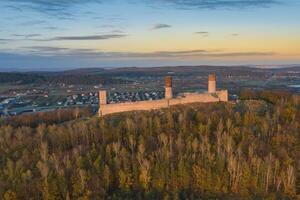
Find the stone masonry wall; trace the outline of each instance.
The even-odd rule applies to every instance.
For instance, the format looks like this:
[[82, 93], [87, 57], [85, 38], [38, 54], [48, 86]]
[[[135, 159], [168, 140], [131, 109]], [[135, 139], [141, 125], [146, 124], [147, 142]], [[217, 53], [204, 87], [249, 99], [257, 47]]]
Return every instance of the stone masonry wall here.
[[222, 91], [217, 91], [217, 92], [213, 94], [207, 93], [202, 93], [200, 94], [196, 93], [186, 94], [182, 97], [180, 97], [173, 99], [166, 99], [150, 101], [129, 102], [123, 103], [114, 104], [100, 105], [99, 114], [101, 116], [114, 113], [124, 112], [138, 110], [151, 110], [155, 109], [166, 108], [170, 106], [184, 104], [201, 102], [206, 103], [213, 102], [228, 101], [228, 93], [227, 89]]
[[227, 102], [229, 99], [228, 94], [228, 90], [220, 90], [222, 91], [218, 91], [216, 92], [220, 100], [220, 101]]
[[122, 112], [137, 110], [148, 110], [164, 108], [168, 107], [168, 100], [164, 99], [162, 100], [148, 101], [130, 102], [114, 104], [100, 105], [100, 109], [99, 112], [100, 116], [102, 116], [108, 114]]

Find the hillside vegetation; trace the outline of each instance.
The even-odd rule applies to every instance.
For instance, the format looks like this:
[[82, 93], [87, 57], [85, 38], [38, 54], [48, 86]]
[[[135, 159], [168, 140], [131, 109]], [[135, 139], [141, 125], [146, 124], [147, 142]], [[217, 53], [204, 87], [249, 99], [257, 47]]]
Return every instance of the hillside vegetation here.
[[54, 125], [40, 125], [34, 129], [26, 126], [15, 128], [5, 125], [0, 128], [0, 197], [5, 200], [12, 199], [296, 199], [300, 192], [300, 98], [296, 96], [284, 96], [279, 99], [270, 95], [263, 98], [272, 98], [268, 102], [259, 100], [245, 101], [235, 104], [231, 103], [195, 104], [180, 106], [149, 112], [132, 112], [107, 116], [100, 119], [96, 117], [84, 120], [77, 120], [66, 123]]
[[34, 128], [38, 127], [41, 124], [47, 125], [58, 124], [77, 119], [91, 117], [93, 114], [92, 109], [88, 107], [84, 108], [64, 109], [58, 109], [54, 111], [42, 112], [37, 113], [25, 114], [17, 116], [8, 117], [3, 119], [0, 118], [0, 126], [8, 126], [8, 125], [13, 127], [16, 128], [24, 126]]

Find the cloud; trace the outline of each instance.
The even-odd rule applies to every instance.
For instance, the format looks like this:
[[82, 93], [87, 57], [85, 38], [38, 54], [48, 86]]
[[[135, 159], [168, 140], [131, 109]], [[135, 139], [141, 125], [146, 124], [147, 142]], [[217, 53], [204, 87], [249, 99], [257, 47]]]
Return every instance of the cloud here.
[[5, 6], [5, 7], [14, 11], [21, 12], [23, 11], [22, 8], [12, 5], [9, 5]]
[[63, 30], [68, 30], [65, 28], [54, 26], [45, 26], [47, 27], [43, 27], [43, 29], [50, 31]]
[[54, 16], [58, 14], [61, 16], [68, 16], [73, 13], [69, 11], [73, 6], [85, 4], [90, 3], [100, 3], [103, 1], [101, 0], [1, 0], [10, 4], [9, 7], [12, 3], [13, 4], [13, 8], [16, 9], [20, 8], [21, 9], [29, 9], [44, 13], [45, 14], [54, 15]]
[[10, 36], [19, 37], [23, 37], [27, 39], [30, 38], [42, 36], [41, 34], [13, 34]]
[[24, 26], [32, 26], [37, 25], [46, 24], [46, 21], [44, 20], [33, 20], [31, 21], [27, 21], [19, 24], [19, 25]]
[[112, 30], [111, 33], [115, 33], [120, 34], [126, 33], [124, 31], [116, 29], [117, 30]]
[[210, 32], [199, 31], [201, 32], [195, 32], [195, 34], [208, 34]]
[[216, 58], [221, 57], [246, 57], [263, 56], [267, 56], [278, 55], [273, 52], [231, 52], [219, 50], [213, 50], [197, 49], [193, 50], [171, 51], [164, 51], [142, 52], [129, 52], [123, 51], [125, 52], [117, 51], [102, 51], [94, 49], [76, 49], [60, 47], [44, 46], [32, 46], [30, 47], [23, 47], [24, 50], [23, 53], [26, 52], [29, 54], [39, 55], [56, 56], [75, 56], [83, 57], [81, 56], [87, 57], [115, 59], [143, 59], [150, 58], [154, 59], [175, 58], [195, 58], [212, 57]]
[[187, 55], [202, 54], [208, 52], [207, 50], [187, 50], [183, 51], [157, 51], [149, 54], [164, 56], [176, 56]]
[[195, 34], [202, 35], [200, 36], [207, 37], [209, 34], [209, 32], [203, 31], [198, 31], [200, 32], [195, 32]]
[[98, 27], [101, 28], [115, 28], [117, 26], [109, 24], [104, 24]]
[[53, 26], [47, 26], [49, 27], [44, 27], [44, 29], [49, 30], [58, 30], [60, 28]]
[[53, 52], [51, 53], [59, 51], [70, 50], [70, 48], [57, 47], [47, 46], [30, 46], [28, 47], [23, 47], [23, 49], [26, 49], [38, 52]]
[[[163, 4], [169, 6], [174, 6], [179, 9], [220, 9], [218, 8], [227, 9], [237, 9], [253, 7], [269, 7], [276, 4], [279, 4], [283, 1], [279, 0], [159, 0], [155, 1], [156, 4], [158, 3]], [[149, 1], [147, 0], [147, 2], [151, 2]]]
[[62, 47], [44, 46], [29, 46], [27, 47], [23, 47], [23, 53], [28, 53], [36, 55], [56, 56], [62, 55], [69, 56], [91, 56], [96, 54], [98, 52], [94, 49], [78, 49]]
[[[97, 13], [86, 10], [82, 10], [79, 8], [85, 8], [89, 4], [100, 4], [109, 2], [113, 2], [115, 0], [0, 0], [4, 5], [3, 10], [5, 7], [18, 12], [22, 12], [26, 10], [30, 10], [54, 17], [61, 20], [75, 20], [76, 17], [81, 16], [93, 16]], [[269, 7], [284, 2], [283, 0], [124, 0], [127, 2], [133, 4], [141, 3], [142, 4], [146, 4], [152, 8], [154, 7], [164, 9], [168, 8], [187, 9], [236, 9], [265, 7]], [[125, 20], [124, 19], [118, 16], [112, 17], [108, 20], [115, 21]]]
[[85, 40], [106, 40], [111, 39], [122, 38], [127, 36], [129, 35], [123, 34], [106, 34], [102, 35], [97, 35], [79, 36], [62, 36], [56, 37], [45, 39], [33, 39], [33, 41], [66, 41]]
[[123, 53], [119, 52], [119, 53], [115, 52], [111, 52], [111, 54], [115, 56], [128, 57], [151, 58], [193, 58], [212, 57], [216, 57], [214, 58], [221, 57], [243, 57], [264, 56], [269, 56], [276, 55], [276, 53], [272, 52], [229, 52], [217, 50], [188, 50], [186, 51], [160, 51], [143, 53], [139, 53], [131, 52]]
[[47, 70], [52, 69], [61, 70], [67, 68], [92, 67], [97, 67], [101, 66], [106, 67], [140, 66], [144, 66], [181, 65], [193, 64], [194, 65], [212, 63], [224, 64], [241, 63], [242, 59], [244, 64], [246, 59], [251, 63], [268, 60], [269, 56], [281, 55], [273, 52], [230, 52], [218, 50], [201, 50], [167, 51], [141, 52], [102, 51], [94, 49], [74, 49], [62, 47], [46, 46], [33, 46], [31, 47], [25, 47], [16, 51], [0, 51], [0, 71], [6, 70], [10, 71], [15, 69], [30, 70]]
[[153, 30], [162, 29], [166, 28], [170, 28], [173, 26], [166, 24], [156, 24], [150, 29]]
[[230, 52], [226, 53], [226, 52], [224, 53], [215, 54], [211, 54], [208, 56], [217, 57], [244, 57], [261, 56], [268, 56], [277, 55], [277, 53], [273, 52]]
[[14, 41], [12, 39], [0, 38], [0, 44], [4, 44]]

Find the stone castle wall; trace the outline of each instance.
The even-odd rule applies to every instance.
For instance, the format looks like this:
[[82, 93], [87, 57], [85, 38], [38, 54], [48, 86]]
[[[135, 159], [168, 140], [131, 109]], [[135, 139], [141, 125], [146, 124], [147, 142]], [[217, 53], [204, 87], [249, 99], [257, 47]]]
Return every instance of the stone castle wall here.
[[220, 90], [222, 91], [218, 91], [216, 92], [220, 100], [220, 101], [227, 102], [229, 98], [228, 91], [229, 90]]
[[99, 114], [101, 116], [109, 114], [122, 112], [138, 110], [148, 110], [164, 108], [168, 107], [168, 100], [164, 99], [162, 100], [146, 101], [132, 102], [120, 103], [116, 104], [112, 104], [100, 105]]
[[130, 102], [114, 104], [110, 104], [100, 105], [99, 113], [100, 117], [108, 114], [123, 112], [141, 110], [151, 110], [155, 109], [166, 108], [170, 106], [183, 104], [194, 103], [206, 103], [213, 102], [228, 101], [228, 93], [227, 89], [222, 91], [218, 91], [215, 93], [191, 93], [183, 94], [183, 96], [177, 98], [171, 99], [167, 99], [148, 101]]

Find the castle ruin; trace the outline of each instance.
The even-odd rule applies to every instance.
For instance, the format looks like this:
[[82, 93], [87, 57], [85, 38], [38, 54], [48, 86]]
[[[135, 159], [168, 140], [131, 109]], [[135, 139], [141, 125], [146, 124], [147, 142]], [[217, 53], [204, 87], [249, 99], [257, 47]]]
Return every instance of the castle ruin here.
[[108, 114], [124, 112], [130, 111], [145, 110], [150, 110], [163, 108], [167, 108], [171, 106], [176, 105], [192, 103], [198, 103], [221, 102], [228, 102], [228, 90], [222, 90], [216, 91], [216, 74], [210, 74], [208, 78], [208, 91], [204, 93], [184, 93], [173, 98], [172, 85], [172, 77], [170, 76], [165, 77], [165, 99], [147, 101], [129, 102], [113, 104], [107, 104], [107, 92], [104, 90], [99, 91], [99, 100], [100, 104], [99, 109], [99, 115], [100, 117]]

